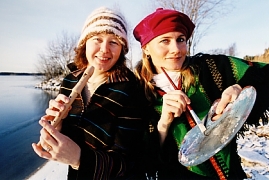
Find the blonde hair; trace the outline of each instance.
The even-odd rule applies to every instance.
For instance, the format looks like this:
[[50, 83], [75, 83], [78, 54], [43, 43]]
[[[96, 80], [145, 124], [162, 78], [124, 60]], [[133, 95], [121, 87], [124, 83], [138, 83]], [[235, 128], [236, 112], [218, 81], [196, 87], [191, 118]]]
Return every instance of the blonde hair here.
[[[155, 89], [153, 80], [153, 75], [157, 73], [155, 68], [152, 62], [152, 60], [150, 56], [148, 56], [143, 52], [142, 60], [139, 61], [136, 66], [134, 72], [138, 79], [139, 79], [141, 84], [144, 88], [145, 94], [147, 99], [151, 102], [152, 102], [156, 99], [157, 95], [157, 92], [153, 89]], [[186, 93], [191, 86], [192, 85], [194, 85], [195, 81], [195, 77], [198, 72], [195, 67], [191, 65], [190, 58], [188, 57], [187, 56], [184, 62], [180, 71], [181, 72], [182, 84], [182, 90]]]

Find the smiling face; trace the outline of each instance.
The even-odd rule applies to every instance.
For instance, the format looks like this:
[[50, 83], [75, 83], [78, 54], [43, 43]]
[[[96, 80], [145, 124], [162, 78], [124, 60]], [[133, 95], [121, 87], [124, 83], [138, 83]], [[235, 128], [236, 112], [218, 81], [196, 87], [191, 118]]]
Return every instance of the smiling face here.
[[120, 42], [117, 37], [113, 34], [109, 34], [101, 33], [102, 34], [95, 35], [88, 39], [86, 43], [86, 57], [89, 63], [89, 65], [94, 66], [95, 70], [95, 72], [98, 71], [101, 73], [110, 70], [118, 60], [120, 56], [122, 48], [122, 46]]
[[156, 69], [157, 73], [161, 73], [162, 72], [161, 67], [163, 67], [167, 70], [172, 71], [178, 71], [180, 70], [185, 59], [187, 53], [187, 49], [186, 36], [179, 32], [169, 32], [156, 37], [147, 44], [144, 46], [143, 50], [146, 55], [150, 55], [153, 63]]

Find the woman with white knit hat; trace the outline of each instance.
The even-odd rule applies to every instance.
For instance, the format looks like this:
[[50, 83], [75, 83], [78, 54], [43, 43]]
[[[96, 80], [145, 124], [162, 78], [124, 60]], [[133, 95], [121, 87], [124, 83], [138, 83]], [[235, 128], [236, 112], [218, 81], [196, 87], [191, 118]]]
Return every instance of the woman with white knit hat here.
[[[103, 7], [95, 10], [90, 14], [85, 23], [76, 49], [75, 50], [76, 54], [72, 68], [72, 73], [65, 77], [62, 83], [60, 93], [55, 100], [51, 100], [45, 116], [42, 117], [39, 123], [43, 127], [41, 131], [40, 140], [41, 147], [33, 142], [33, 150], [41, 157], [50, 160], [61, 162], [69, 165], [68, 179], [122, 179], [131, 178], [138, 179], [142, 175], [141, 170], [142, 150], [141, 145], [144, 129], [146, 123], [143, 119], [143, 109], [144, 99], [138, 83], [132, 72], [127, 68], [125, 55], [128, 51], [127, 31], [126, 22], [121, 14], [108, 8]], [[49, 123], [67, 107], [64, 105], [70, 101], [69, 95], [74, 87], [82, 76], [84, 69], [89, 66], [94, 67], [94, 71], [83, 90], [76, 98], [72, 104], [70, 110], [63, 117], [62, 123], [55, 128]]]

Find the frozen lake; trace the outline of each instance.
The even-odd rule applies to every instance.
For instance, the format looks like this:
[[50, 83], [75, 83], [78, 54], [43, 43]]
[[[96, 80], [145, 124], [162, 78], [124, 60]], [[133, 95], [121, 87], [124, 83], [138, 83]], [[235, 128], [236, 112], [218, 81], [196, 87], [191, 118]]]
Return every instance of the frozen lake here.
[[35, 89], [34, 86], [41, 81], [33, 76], [0, 76], [0, 85], [1, 83], [0, 92], [0, 145], [1, 149], [0, 154], [0, 179], [24, 179], [41, 165], [45, 162], [45, 161], [37, 156], [32, 149], [31, 142], [39, 142], [39, 132], [41, 128], [38, 123], [39, 118], [44, 114], [46, 108], [47, 108], [49, 99], [53, 98], [54, 95], [39, 89]]

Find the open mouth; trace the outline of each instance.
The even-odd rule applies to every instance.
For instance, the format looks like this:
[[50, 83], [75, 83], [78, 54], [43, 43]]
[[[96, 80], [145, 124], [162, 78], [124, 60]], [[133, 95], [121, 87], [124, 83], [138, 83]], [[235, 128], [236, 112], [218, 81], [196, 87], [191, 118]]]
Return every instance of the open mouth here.
[[104, 57], [98, 57], [96, 56], [97, 59], [101, 61], [107, 61], [111, 59], [112, 58]]

